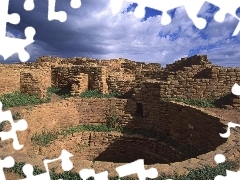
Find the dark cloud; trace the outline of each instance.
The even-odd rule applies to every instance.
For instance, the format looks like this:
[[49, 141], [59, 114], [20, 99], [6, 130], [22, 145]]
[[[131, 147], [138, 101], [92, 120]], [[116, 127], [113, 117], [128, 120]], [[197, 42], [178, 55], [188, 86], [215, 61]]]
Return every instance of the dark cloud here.
[[[32, 11], [25, 11], [23, 7], [24, 0], [10, 0], [9, 13], [18, 13], [21, 17], [21, 21], [18, 25], [7, 24], [7, 31], [24, 39], [24, 29], [29, 26], [35, 27], [36, 33], [34, 40], [36, 41], [25, 49], [31, 54], [31, 61], [34, 61], [37, 57], [45, 55], [67, 57], [86, 56], [101, 59], [117, 58], [122, 57], [137, 61], [158, 62], [163, 65], [171, 63], [187, 55], [203, 53], [208, 55], [210, 60], [217, 64], [223, 64], [226, 58], [229, 58], [228, 63], [235, 63], [239, 58], [239, 36], [231, 37], [231, 35], [238, 22], [237, 20], [228, 15], [224, 23], [218, 23], [213, 20], [209, 21], [207, 27], [201, 31], [197, 29], [188, 17], [183, 7], [176, 9], [171, 24], [166, 26], [160, 25], [161, 15], [145, 18], [145, 21], [135, 18], [132, 12], [121, 13], [115, 16], [111, 15], [111, 10], [109, 6], [109, 1], [103, 0], [82, 0], [82, 6], [78, 9], [71, 8], [70, 4], [70, 0], [56, 1], [56, 11], [65, 11], [67, 14], [67, 21], [63, 23], [56, 20], [48, 21], [48, 0], [35, 0], [35, 9]], [[210, 14], [216, 11], [216, 6], [214, 11], [209, 11], [212, 7], [207, 4], [202, 9], [200, 14], [204, 17], [214, 17]], [[15, 54], [4, 62], [8, 62], [19, 61], [17, 54]], [[0, 56], [0, 63], [4, 59]], [[126, 2], [123, 6], [128, 7]]]

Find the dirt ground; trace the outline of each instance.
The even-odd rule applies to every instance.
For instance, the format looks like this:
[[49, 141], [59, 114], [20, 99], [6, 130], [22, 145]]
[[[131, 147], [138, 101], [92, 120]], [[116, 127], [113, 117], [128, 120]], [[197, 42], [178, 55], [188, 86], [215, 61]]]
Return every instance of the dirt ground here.
[[[240, 110], [234, 109], [228, 109], [210, 108], [204, 108], [205, 110], [210, 111], [214, 113], [218, 116], [222, 117], [230, 122], [232, 122], [240, 124]], [[23, 178], [16, 174], [4, 171], [7, 180], [13, 180]], [[50, 148], [49, 147], [49, 152], [45, 152], [44, 154], [49, 154], [49, 156], [53, 155], [53, 156], [57, 155], [57, 153], [59, 157], [60, 153], [60, 150], [63, 149], [59, 147], [55, 147], [61, 149], [56, 152], [55, 151], [55, 155], [52, 154], [52, 150], [54, 149]], [[14, 113], [18, 112], [21, 110], [28, 107], [24, 106], [26, 107], [19, 107], [9, 108], [13, 114]], [[33, 147], [32, 145], [31, 147], [31, 142], [29, 141], [25, 141], [24, 143], [24, 147], [26, 148]], [[3, 151], [1, 147], [0, 149], [0, 152], [5, 154], [13, 151], [11, 150], [13, 149], [8, 149], [8, 148]], [[34, 157], [36, 161], [41, 162], [42, 162], [43, 155], [38, 157]], [[52, 97], [52, 101], [56, 101], [60, 100], [58, 96], [54, 95]], [[20, 151], [20, 155], [25, 154], [26, 159], [27, 154], [26, 151]], [[34, 132], [34, 127], [30, 127], [32, 132]], [[48, 148], [44, 148], [44, 152], [48, 150]], [[22, 161], [25, 158], [21, 158]], [[3, 145], [2, 142], [0, 145]], [[74, 157], [76, 157], [75, 155], [74, 153]], [[18, 150], [17, 153], [19, 152]], [[17, 154], [16, 156], [18, 156]]]

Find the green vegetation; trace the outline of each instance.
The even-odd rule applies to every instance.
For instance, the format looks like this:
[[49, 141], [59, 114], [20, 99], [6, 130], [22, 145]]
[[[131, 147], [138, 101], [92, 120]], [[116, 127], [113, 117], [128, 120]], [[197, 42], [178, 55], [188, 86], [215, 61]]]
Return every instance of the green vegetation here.
[[19, 106], [25, 106], [29, 105], [40, 104], [46, 102], [47, 100], [36, 97], [38, 96], [33, 95], [29, 95], [23, 94], [19, 92], [12, 92], [14, 93], [5, 94], [0, 97], [0, 101], [2, 102], [4, 108], [14, 107]]
[[165, 100], [170, 101], [182, 102], [186, 104], [199, 107], [206, 108], [212, 108], [216, 107], [215, 102], [214, 100], [210, 99], [205, 99], [203, 98], [199, 99], [183, 98], [169, 98]]
[[44, 146], [47, 145], [58, 138], [59, 135], [68, 136], [66, 135], [72, 134], [78, 132], [88, 131], [99, 132], [108, 132], [115, 131], [119, 132], [123, 131], [123, 129], [119, 124], [119, 120], [116, 115], [116, 113], [114, 110], [110, 110], [110, 111], [106, 116], [106, 124], [95, 125], [87, 124], [80, 125], [76, 126], [71, 126], [65, 129], [63, 129], [56, 131], [49, 132], [43, 131], [40, 133], [35, 134], [31, 137], [31, 141], [38, 145]]
[[88, 131], [101, 132], [106, 132], [117, 131], [120, 129], [111, 128], [106, 125], [102, 124], [103, 125], [94, 125], [86, 124], [84, 125], [72, 126], [68, 128], [57, 131], [48, 132], [44, 131], [41, 133], [35, 134], [31, 137], [31, 141], [36, 144], [41, 146], [45, 146], [47, 145], [58, 138], [59, 135], [68, 136], [66, 135], [72, 134], [78, 132]]
[[24, 106], [35, 105], [50, 102], [50, 98], [52, 94], [56, 92], [56, 88], [48, 88], [47, 93], [47, 97], [44, 99], [42, 99], [38, 97], [35, 95], [29, 95], [19, 92], [14, 92], [2, 95], [1, 97], [0, 95], [0, 101], [2, 102], [4, 109], [11, 107]]
[[[176, 180], [214, 180], [214, 178], [218, 175], [226, 176], [226, 170], [235, 171], [236, 171], [237, 166], [238, 167], [236, 162], [231, 161], [227, 161], [219, 164], [215, 167], [205, 166], [202, 168], [195, 169], [190, 171], [188, 174], [179, 176], [178, 175], [172, 176], [167, 176], [159, 172], [159, 174], [162, 174], [157, 178], [154, 179], [158, 180], [164, 180], [168, 178]], [[65, 171], [64, 173], [58, 174], [54, 172], [53, 168], [50, 172], [50, 176], [52, 180], [64, 179], [65, 180], [82, 180], [79, 175], [78, 173], [70, 171]], [[24, 178], [25, 178], [25, 176], [22, 170], [22, 169], [25, 164], [26, 163], [20, 162], [22, 163], [15, 163], [14, 167], [5, 170], [9, 171], [7, 172], [12, 172], [18, 174]], [[38, 168], [40, 167], [37, 166], [32, 167], [34, 168], [33, 175], [37, 175], [43, 173], [44, 173], [44, 171]], [[134, 178], [127, 177], [119, 179], [123, 180], [136, 180], [139, 178]], [[118, 180], [119, 178], [117, 177], [109, 177], [110, 180]], [[87, 180], [94, 180], [93, 176]], [[149, 178], [146, 179], [150, 180]], [[79, 171], [81, 170], [80, 168]]]
[[[70, 97], [70, 89], [64, 88], [63, 89], [54, 87], [49, 87], [47, 91], [47, 97], [44, 99], [38, 98], [37, 96], [33, 95], [29, 95], [18, 92], [15, 92], [7, 94], [0, 96], [0, 100], [3, 104], [3, 106], [5, 109], [10, 107], [23, 106], [35, 105], [50, 102], [50, 98], [52, 94], [57, 94], [60, 98], [64, 99]], [[187, 98], [170, 98], [164, 99], [167, 101], [171, 101], [182, 102], [186, 104], [200, 107], [207, 108], [219, 107], [223, 104], [224, 104], [226, 97], [222, 97], [217, 100], [200, 98], [201, 99]], [[87, 90], [79, 95], [79, 97], [84, 98], [122, 98], [123, 96], [121, 93], [113, 92], [108, 93], [110, 94], [104, 94], [96, 90]]]
[[[59, 135], [65, 135], [72, 134], [76, 132], [86, 131], [105, 132], [109, 132], [113, 131], [122, 132], [127, 131], [120, 126], [119, 125], [119, 120], [116, 115], [116, 111], [110, 111], [107, 116], [107, 120], [106, 124], [96, 125], [92, 125], [88, 124], [76, 126], [72, 126], [68, 128], [57, 131], [49, 132], [44, 131], [39, 134], [35, 134], [31, 137], [31, 141], [39, 145], [44, 146], [48, 144], [57, 139]], [[51, 94], [55, 93], [63, 98], [70, 97], [70, 93], [66, 90], [62, 90], [57, 88], [49, 88], [47, 94], [47, 99], [41, 99], [33, 95], [27, 95], [16, 92], [4, 95], [0, 97], [0, 100], [3, 104], [4, 108], [7, 108], [17, 106], [23, 106], [39, 104], [49, 102]], [[226, 170], [235, 170], [237, 163], [227, 161], [219, 164], [215, 167], [204, 166], [204, 168], [192, 170], [186, 175], [177, 176], [177, 175], [172, 177], [163, 174], [155, 179], [162, 180], [169, 178], [176, 180], [193, 180], [198, 179], [209, 180], [214, 179], [217, 175], [221, 175], [226, 176]], [[201, 107], [215, 107], [215, 101], [210, 99], [203, 99], [172, 98], [166, 100], [168, 101], [173, 100], [179, 102], [183, 102], [190, 105]], [[85, 98], [111, 98], [121, 96], [117, 93], [103, 94], [95, 90], [90, 90], [81, 94], [80, 97]], [[80, 180], [79, 174], [70, 171], [60, 174], [56, 174], [53, 169], [51, 173], [51, 179], [65, 179]], [[14, 167], [7, 170], [18, 174], [24, 176], [22, 169], [25, 163], [16, 163]], [[35, 165], [33, 174], [36, 175], [44, 172]], [[21, 119], [18, 113], [13, 115], [13, 119]], [[0, 132], [4, 128], [5, 122], [1, 122], [0, 125]], [[124, 180], [133, 180], [133, 178], [129, 178], [119, 178]], [[119, 177], [112, 177], [111, 180], [117, 180]], [[87, 146], [87, 145], [78, 147], [81, 148]]]
[[122, 95], [119, 95], [121, 94], [115, 92], [111, 92], [108, 94], [104, 94], [96, 90], [90, 90], [86, 91], [80, 94], [80, 97], [83, 98], [116, 98]]
[[[79, 95], [79, 97], [84, 98], [116, 98], [121, 96], [121, 94], [115, 92], [111, 92], [108, 94], [104, 94], [100, 92], [97, 90], [88, 90], [84, 92]], [[65, 98], [69, 98], [71, 96], [70, 93], [70, 89], [64, 88], [58, 88], [53, 87], [49, 88], [49, 90], [50, 93], [54, 93], [56, 94], [60, 97], [64, 99]]]
[[50, 93], [53, 93], [57, 95], [62, 99], [69, 98], [71, 94], [70, 93], [70, 89], [68, 88], [62, 88], [50, 87], [49, 90]]
[[194, 147], [191, 146], [191, 144], [181, 144], [169, 137], [163, 136], [161, 136], [157, 134], [152, 130], [141, 130], [143, 129], [134, 130], [124, 127], [118, 125], [113, 122], [108, 125], [109, 124], [92, 125], [88, 124], [75, 126], [71, 126], [65, 129], [60, 129], [62, 130], [48, 132], [44, 131], [41, 133], [34, 134], [31, 138], [31, 141], [35, 144], [41, 146], [46, 146], [54, 141], [59, 137], [57, 136], [66, 136], [74, 133], [87, 131], [94, 132], [118, 132], [130, 134], [139, 134], [147, 138], [153, 138], [157, 140], [165, 143], [175, 147], [177, 150], [183, 153], [182, 156], [183, 156], [188, 159], [196, 156], [203, 153], [204, 152], [199, 152], [199, 150]]
[[120, 131], [120, 133], [123, 129], [121, 125], [120, 126], [120, 121], [118, 117], [117, 118], [117, 114], [114, 108], [111, 108], [109, 113], [107, 114], [106, 115], [106, 125], [108, 128], [109, 129], [114, 129], [116, 131]]

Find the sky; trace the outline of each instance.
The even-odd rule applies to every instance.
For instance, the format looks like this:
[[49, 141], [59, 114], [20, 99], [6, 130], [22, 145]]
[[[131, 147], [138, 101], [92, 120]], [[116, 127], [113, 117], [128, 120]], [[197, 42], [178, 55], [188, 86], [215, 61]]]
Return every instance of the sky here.
[[[162, 12], [150, 8], [146, 8], [146, 14], [143, 19], [139, 19], [134, 16], [133, 11], [137, 5], [133, 3], [124, 3], [120, 13], [116, 15], [112, 14], [109, 0], [82, 0], [82, 4], [80, 8], [76, 9], [71, 8], [70, 4], [70, 0], [56, 0], [56, 11], [65, 11], [67, 14], [67, 20], [63, 23], [56, 20], [48, 21], [47, 17], [48, 11], [48, 0], [35, 1], [35, 8], [31, 11], [25, 11], [23, 7], [24, 0], [10, 0], [9, 7], [9, 14], [14, 13], [18, 13], [21, 18], [20, 24], [15, 25], [7, 23], [7, 36], [25, 39], [24, 30], [26, 27], [31, 26], [35, 28], [36, 32], [33, 43], [25, 48], [31, 56], [29, 62], [33, 62], [37, 58], [41, 56], [76, 57], [86, 57], [98, 59], [113, 59], [124, 58], [138, 62], [155, 63], [160, 63], [164, 68], [166, 64], [170, 64], [184, 57], [191, 56], [198, 54], [204, 54], [208, 55], [208, 59], [215, 65], [227, 67], [240, 67], [240, 32], [238, 36], [231, 36], [238, 23], [238, 19], [230, 15], [226, 15], [225, 21], [222, 23], [217, 22], [213, 19], [214, 13], [220, 9], [209, 3], [204, 4], [198, 15], [206, 19], [208, 23], [206, 27], [202, 30], [197, 29], [183, 7], [181, 7], [168, 11], [172, 18], [172, 22], [168, 25], [164, 25], [160, 24]], [[0, 55], [0, 63], [9, 63], [20, 62], [17, 53], [5, 60]], [[240, 15], [240, 9], [236, 13]]]

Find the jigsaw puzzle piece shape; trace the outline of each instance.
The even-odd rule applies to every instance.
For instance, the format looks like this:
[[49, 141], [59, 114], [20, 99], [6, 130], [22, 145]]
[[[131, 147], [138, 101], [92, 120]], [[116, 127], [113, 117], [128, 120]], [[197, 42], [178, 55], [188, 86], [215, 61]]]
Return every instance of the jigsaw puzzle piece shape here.
[[22, 169], [24, 173], [26, 176], [26, 178], [20, 180], [51, 180], [50, 175], [48, 171], [45, 173], [44, 173], [37, 175], [34, 176], [33, 173], [34, 170], [32, 165], [30, 164], [25, 164]]
[[115, 15], [120, 12], [122, 6], [124, 1], [122, 0], [110, 0], [110, 3], [112, 14]]
[[[219, 7], [220, 9], [214, 16], [215, 21], [219, 22], [220, 23], [224, 22], [225, 18], [226, 18], [226, 14], [230, 14], [231, 15], [240, 21], [240, 19], [237, 15], [236, 12], [237, 10], [240, 6], [240, 0], [220, 0], [222, 1], [214, 0], [206, 0], [210, 3], [214, 5]], [[233, 36], [239, 35], [238, 34], [240, 30], [240, 24], [239, 22], [232, 35]]]
[[238, 95], [239, 97], [240, 93], [240, 86], [236, 83], [232, 86], [231, 91], [234, 95]]
[[[55, 20], [59, 20], [61, 22], [65, 22], [67, 19], [67, 13], [64, 11], [60, 11], [56, 12], [55, 9], [56, 0], [48, 0], [48, 20], [50, 21]], [[81, 0], [71, 0], [70, 4], [72, 8], [80, 8], [81, 4]]]
[[6, 33], [6, 26], [7, 22], [8, 22], [12, 24], [18, 24], [20, 22], [20, 18], [19, 14], [15, 13], [12, 14], [8, 14], [9, 0], [1, 0], [0, 3], [0, 38], [1, 38], [5, 37]]
[[18, 53], [19, 58], [22, 62], [26, 62], [30, 57], [29, 53], [24, 48], [34, 42], [33, 38], [35, 34], [35, 29], [31, 27], [27, 27], [25, 30], [25, 33], [26, 39], [20, 39], [8, 37], [3, 37], [0, 42], [0, 53], [4, 58], [4, 60], [8, 58], [15, 53]]
[[214, 19], [218, 22], [222, 23], [225, 20], [226, 14], [230, 14], [236, 18], [238, 18], [239, 20], [239, 18], [236, 14], [236, 12], [240, 5], [240, 0], [220, 0], [222, 1], [216, 0], [207, 0], [209, 3], [214, 4], [214, 5], [219, 7], [221, 9], [214, 15]]
[[[145, 9], [146, 7], [161, 11], [162, 11], [161, 24], [164, 25], [171, 23], [171, 18], [167, 11], [174, 9], [183, 5], [184, 5], [182, 0], [171, 0], [167, 1], [163, 0], [157, 0], [159, 1], [151, 0], [146, 1], [144, 0], [125, 0], [126, 2], [137, 3], [138, 5], [135, 10], [134, 13], [135, 17], [139, 18], [143, 18], [144, 17], [146, 12]], [[120, 10], [124, 1], [122, 0], [111, 0], [110, 5], [111, 5], [112, 13], [115, 14], [119, 13]]]
[[56, 0], [48, 0], [49, 4], [48, 2], [48, 20], [50, 21], [55, 20], [59, 20], [61, 22], [65, 22], [67, 20], [67, 16], [66, 12], [62, 11], [60, 11], [56, 12], [55, 9]]
[[6, 178], [3, 171], [3, 168], [10, 168], [14, 166], [15, 162], [14, 158], [10, 156], [7, 157], [2, 160], [0, 158], [0, 179], [2, 180], [6, 180]]
[[81, 0], [71, 0], [70, 4], [72, 8], [76, 9], [81, 7]]
[[228, 138], [230, 135], [230, 128], [240, 127], [240, 124], [236, 124], [236, 123], [229, 122], [228, 125], [227, 132], [225, 133], [219, 133], [219, 135], [223, 138]]
[[116, 168], [117, 173], [118, 171], [119, 177], [122, 177], [137, 173], [139, 180], [145, 180], [146, 178], [150, 178], [152, 179], [157, 178], [158, 174], [158, 172], [155, 168], [151, 168], [147, 170], [145, 170], [144, 165], [144, 160], [142, 159], [140, 159], [135, 161], [131, 163], [129, 163], [127, 164]]
[[9, 14], [8, 15], [9, 0], [1, 0], [0, 3], [0, 53], [4, 58], [4, 60], [8, 58], [15, 53], [18, 53], [19, 57], [22, 62], [26, 62], [29, 58], [30, 57], [28, 53], [26, 52], [24, 48], [30, 44], [33, 43], [33, 37], [35, 34], [35, 29], [31, 27], [26, 27], [25, 32], [26, 39], [21, 39], [6, 37], [6, 26], [8, 22], [12, 24], [18, 24], [20, 21], [20, 17], [17, 13]]
[[42, 180], [42, 179], [46, 180], [50, 180], [50, 176], [49, 171], [48, 164], [55, 161], [61, 160], [62, 162], [62, 168], [64, 171], [68, 171], [72, 169], [73, 168], [73, 164], [70, 159], [73, 155], [67, 151], [66, 150], [62, 150], [61, 155], [57, 158], [50, 160], [52, 159], [47, 159], [43, 160], [44, 165], [46, 172], [35, 176], [33, 174], [33, 166], [30, 164], [28, 164], [24, 165], [23, 170], [23, 171], [26, 176], [26, 178], [21, 180]]
[[[203, 18], [197, 16], [201, 8], [205, 1], [203, 0], [191, 1], [193, 0], [167, 0], [169, 1], [163, 0], [157, 0], [159, 1], [153, 0], [147, 0], [149, 1], [143, 0], [124, 0], [128, 2], [137, 3], [138, 5], [134, 12], [135, 17], [139, 18], [143, 18], [145, 15], [145, 9], [146, 7], [157, 10], [162, 11], [161, 24], [163, 25], [167, 25], [171, 23], [171, 18], [170, 16], [167, 12], [170, 10], [180, 7], [180, 6], [184, 6], [187, 13], [189, 17], [197, 28], [202, 29], [206, 27], [207, 21]], [[123, 3], [123, 0], [111, 0], [112, 13], [115, 14], [119, 12]]]
[[[156, 0], [143, 1], [139, 1], [135, 0], [138, 2], [139, 6], [137, 6], [134, 13], [139, 13], [141, 12], [142, 14], [143, 18], [145, 15], [145, 8], [147, 7], [153, 9], [158, 10], [162, 12], [161, 23], [163, 25], [167, 25], [171, 23], [171, 17], [167, 12], [170, 10], [174, 9], [178, 7], [183, 6], [183, 1], [181, 0], [175, 1], [177, 0], [171, 0], [167, 1], [163, 0], [155, 1]], [[142, 12], [140, 10], [140, 9], [144, 9], [144, 15], [142, 10]]]
[[[7, 121], [9, 121], [11, 125], [11, 130], [7, 132], [0, 132], [0, 136], [2, 140], [11, 139], [13, 139], [13, 147], [15, 150], [19, 150], [22, 149], [23, 145], [20, 145], [17, 136], [16, 131], [23, 131], [27, 129], [28, 125], [26, 121], [27, 120], [22, 119], [16, 122], [13, 121], [12, 114], [10, 110], [4, 112], [1, 110], [0, 112], [0, 122]], [[1, 108], [2, 110], [2, 102], [0, 102], [0, 110]]]
[[94, 180], [108, 180], [108, 171], [106, 171], [96, 174], [94, 169], [83, 169], [79, 172], [79, 176], [84, 180], [86, 180], [91, 177], [94, 177]]
[[202, 7], [205, 2], [205, 0], [199, 0], [195, 1], [189, 0], [183, 0], [185, 9], [187, 13], [189, 18], [193, 21], [194, 25], [199, 29], [203, 29], [205, 28], [207, 23], [206, 19], [199, 17], [198, 18], [198, 14]]
[[62, 161], [61, 165], [63, 170], [65, 171], [69, 171], [73, 168], [73, 164], [71, 160], [70, 159], [71, 156], [72, 158], [73, 154], [69, 153], [67, 150], [63, 149], [60, 156], [57, 158], [51, 160], [47, 159], [46, 159], [43, 161], [44, 163], [45, 168], [48, 172], [48, 166], [46, 165], [52, 162], [60, 160]]
[[226, 171], [226, 176], [218, 175], [213, 179], [216, 180], [235, 180], [240, 179], [240, 171], [235, 172], [227, 170]]
[[30, 11], [34, 9], [35, 5], [34, 4], [34, 0], [25, 0], [24, 4], [24, 8], [26, 11]]

